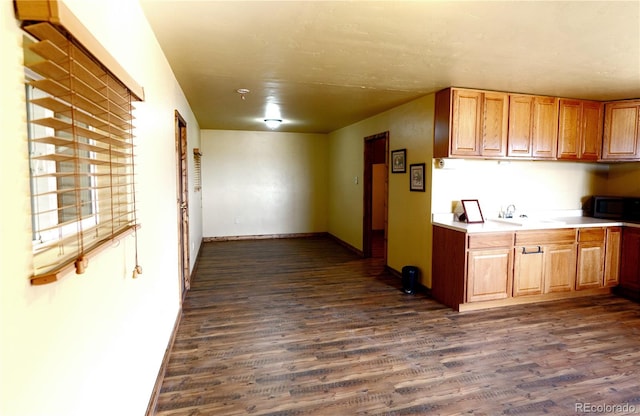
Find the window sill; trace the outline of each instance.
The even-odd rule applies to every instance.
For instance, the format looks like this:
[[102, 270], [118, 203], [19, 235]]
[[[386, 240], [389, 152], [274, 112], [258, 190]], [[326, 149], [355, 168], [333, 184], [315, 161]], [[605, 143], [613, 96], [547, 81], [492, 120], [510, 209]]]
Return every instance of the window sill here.
[[[75, 258], [65, 262], [55, 269], [46, 273], [32, 276], [30, 280], [31, 285], [43, 285], [53, 283], [59, 280], [64, 276], [76, 270], [76, 259]], [[108, 248], [114, 243], [132, 234], [142, 226], [138, 224], [126, 229], [108, 239], [102, 241], [98, 243], [89, 250], [84, 253], [84, 259], [87, 261], [101, 252]]]

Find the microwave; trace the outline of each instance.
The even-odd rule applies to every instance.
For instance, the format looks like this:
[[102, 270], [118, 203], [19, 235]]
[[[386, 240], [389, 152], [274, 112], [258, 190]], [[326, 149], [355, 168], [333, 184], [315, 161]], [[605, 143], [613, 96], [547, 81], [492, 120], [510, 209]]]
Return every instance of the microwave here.
[[606, 196], [592, 196], [589, 209], [591, 217], [606, 219], [623, 219], [624, 213], [624, 197]]
[[617, 220], [640, 221], [640, 198], [615, 196], [594, 196], [590, 198], [586, 211], [589, 215], [596, 218]]

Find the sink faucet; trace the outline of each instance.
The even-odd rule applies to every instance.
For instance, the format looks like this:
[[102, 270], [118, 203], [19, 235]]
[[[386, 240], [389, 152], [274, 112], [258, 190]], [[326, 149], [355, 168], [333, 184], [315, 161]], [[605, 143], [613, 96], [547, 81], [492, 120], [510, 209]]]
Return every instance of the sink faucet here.
[[508, 205], [505, 211], [505, 218], [513, 218], [513, 214], [515, 213], [516, 208], [514, 204], [509, 204], [511, 205]]

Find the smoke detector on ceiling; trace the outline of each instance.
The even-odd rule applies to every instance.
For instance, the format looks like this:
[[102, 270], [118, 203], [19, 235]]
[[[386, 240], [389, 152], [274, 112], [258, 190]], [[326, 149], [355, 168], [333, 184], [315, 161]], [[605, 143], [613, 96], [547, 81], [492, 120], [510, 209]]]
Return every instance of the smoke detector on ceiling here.
[[240, 88], [235, 91], [239, 94], [240, 94], [242, 100], [245, 100], [245, 95], [249, 93], [250, 91], [249, 89], [245, 88]]

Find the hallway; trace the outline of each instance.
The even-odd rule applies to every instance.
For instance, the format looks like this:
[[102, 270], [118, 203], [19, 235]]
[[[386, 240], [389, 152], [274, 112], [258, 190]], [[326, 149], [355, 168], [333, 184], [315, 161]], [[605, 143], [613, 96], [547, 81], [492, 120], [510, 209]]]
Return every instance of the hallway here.
[[574, 415], [577, 403], [634, 405], [640, 411], [640, 305], [617, 297], [587, 298], [459, 314], [421, 295], [405, 295], [400, 289], [399, 279], [385, 272], [380, 259], [361, 259], [328, 238], [306, 238], [205, 243], [194, 275], [156, 409], [156, 415], [369, 415], [486, 414], [535, 414]]

